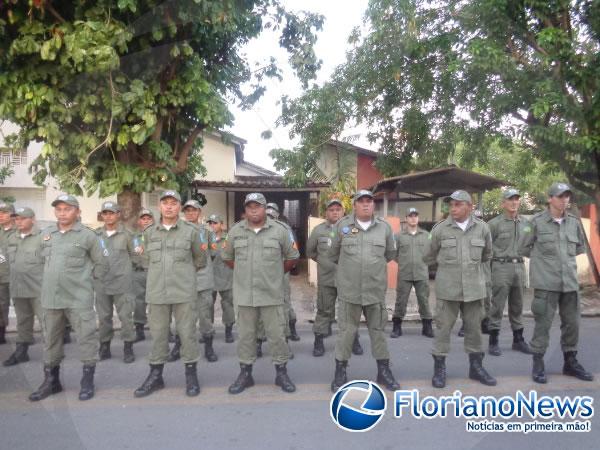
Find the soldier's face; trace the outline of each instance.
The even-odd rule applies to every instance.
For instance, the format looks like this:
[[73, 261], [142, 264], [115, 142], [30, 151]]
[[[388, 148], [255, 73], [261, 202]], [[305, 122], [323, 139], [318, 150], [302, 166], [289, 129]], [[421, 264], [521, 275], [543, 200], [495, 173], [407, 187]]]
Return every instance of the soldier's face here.
[[159, 208], [162, 216], [167, 219], [172, 220], [178, 218], [181, 210], [181, 203], [176, 199], [172, 197], [166, 197], [160, 201]]
[[153, 218], [149, 215], [143, 215], [143, 216], [139, 218], [137, 222], [138, 228], [143, 230], [153, 223]]
[[16, 215], [14, 219], [16, 227], [19, 231], [24, 233], [29, 232], [32, 228], [34, 223], [34, 219], [32, 218], [17, 216]]
[[62, 202], [60, 202], [55, 206], [54, 210], [57, 221], [60, 225], [67, 226], [71, 225], [76, 222], [78, 218], [80, 213], [79, 208]]
[[450, 207], [449, 212], [451, 217], [456, 221], [460, 222], [464, 222], [468, 218], [472, 211], [472, 204], [464, 201], [450, 200]]
[[329, 223], [335, 223], [342, 217], [344, 212], [343, 207], [337, 204], [333, 204], [327, 208], [326, 211], [326, 218]]
[[209, 222], [209, 224], [211, 228], [214, 233], [220, 233], [222, 230], [222, 225], [221, 223], [213, 222]]
[[560, 212], [564, 212], [567, 208], [570, 201], [571, 195], [568, 191], [558, 196], [549, 196], [549, 205]]
[[418, 225], [419, 221], [419, 216], [416, 214], [411, 214], [405, 218], [408, 225], [412, 227], [416, 227]]
[[373, 198], [368, 197], [364, 197], [360, 198], [354, 202], [354, 208], [356, 217], [360, 220], [365, 221], [370, 220], [373, 215], [374, 209], [374, 202]]
[[260, 224], [266, 220], [266, 210], [264, 206], [256, 202], [251, 202], [245, 205], [245, 216], [246, 220], [252, 224]]
[[520, 204], [520, 197], [518, 196], [514, 196], [503, 200], [502, 205], [503, 209], [508, 213], [515, 213], [519, 210]]
[[191, 207], [186, 207], [184, 210], [184, 216], [186, 221], [193, 223], [197, 223], [199, 219], [201, 212], [201, 210]]
[[4, 211], [0, 211], [0, 225], [5, 226], [10, 224], [12, 220], [11, 215], [11, 213]]
[[114, 225], [119, 221], [120, 217], [120, 213], [116, 213], [112, 211], [102, 211], [101, 214], [102, 219], [105, 224], [110, 226]]

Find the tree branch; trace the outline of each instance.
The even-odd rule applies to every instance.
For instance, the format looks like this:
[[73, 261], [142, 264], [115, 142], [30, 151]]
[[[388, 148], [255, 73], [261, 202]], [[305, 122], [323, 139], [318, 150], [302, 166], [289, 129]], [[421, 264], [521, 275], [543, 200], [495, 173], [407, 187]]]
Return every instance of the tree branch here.
[[51, 14], [53, 16], [61, 23], [65, 23], [66, 21], [56, 10], [52, 5], [51, 2], [47, 2], [45, 5], [45, 7]]
[[193, 129], [191, 133], [182, 147], [180, 152], [177, 156], [177, 165], [174, 171], [176, 173], [180, 173], [184, 172], [187, 166], [187, 159], [188, 159], [196, 139], [206, 126], [203, 125], [198, 125]]

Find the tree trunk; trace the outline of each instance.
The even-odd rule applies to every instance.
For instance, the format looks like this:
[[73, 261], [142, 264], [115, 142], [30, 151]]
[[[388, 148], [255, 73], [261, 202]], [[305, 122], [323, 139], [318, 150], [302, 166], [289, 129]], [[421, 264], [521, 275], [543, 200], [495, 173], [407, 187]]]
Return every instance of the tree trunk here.
[[124, 225], [131, 230], [135, 230], [139, 212], [141, 209], [141, 194], [129, 190], [125, 190], [117, 195], [117, 201], [121, 209], [121, 219]]

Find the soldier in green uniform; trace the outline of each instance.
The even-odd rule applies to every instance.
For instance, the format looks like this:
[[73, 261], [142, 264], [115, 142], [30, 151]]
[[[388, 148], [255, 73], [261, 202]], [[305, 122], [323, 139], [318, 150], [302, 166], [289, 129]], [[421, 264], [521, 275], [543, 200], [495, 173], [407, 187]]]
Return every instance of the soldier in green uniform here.
[[549, 333], [557, 308], [561, 319], [561, 345], [564, 356], [563, 374], [575, 377], [585, 381], [593, 381], [593, 375], [585, 370], [576, 358], [579, 338], [580, 307], [579, 286], [577, 276], [576, 256], [585, 252], [584, 233], [576, 216], [566, 211], [572, 195], [571, 189], [567, 183], [553, 183], [549, 190], [548, 208], [531, 219], [531, 230], [524, 235], [521, 247], [521, 254], [530, 258], [530, 284], [534, 291], [534, 297], [531, 307], [535, 320], [535, 328], [530, 345], [533, 356], [532, 379], [538, 383], [547, 383], [543, 358], [549, 344]]
[[520, 205], [520, 192], [512, 187], [504, 191], [502, 195], [502, 206], [504, 212], [488, 222], [492, 238], [493, 247], [492, 274], [493, 298], [490, 312], [489, 337], [489, 344], [488, 351], [491, 355], [498, 356], [502, 354], [498, 341], [504, 308], [508, 299], [508, 314], [513, 334], [513, 340], [512, 349], [528, 354], [530, 350], [523, 337], [523, 324], [522, 320], [523, 298], [525, 283], [525, 269], [523, 258], [519, 256], [519, 243], [526, 230], [530, 229], [529, 222], [518, 213]]
[[402, 335], [402, 322], [406, 312], [409, 296], [413, 286], [417, 297], [419, 313], [422, 321], [422, 335], [433, 338], [432, 317], [429, 304], [429, 273], [427, 265], [423, 261], [423, 257], [427, 252], [429, 244], [429, 233], [419, 227], [419, 212], [415, 207], [409, 207], [406, 214], [406, 228], [396, 235], [397, 254], [395, 258], [398, 264], [395, 311], [392, 318], [393, 328], [390, 337], [396, 338]]
[[35, 215], [31, 208], [23, 207], [17, 209], [13, 215], [17, 231], [8, 238], [8, 253], [10, 264], [10, 294], [12, 298], [17, 318], [17, 331], [16, 350], [2, 365], [10, 366], [29, 361], [28, 347], [34, 343], [34, 317], [36, 317], [41, 325], [43, 315], [40, 298], [44, 264], [44, 260], [39, 251], [39, 230], [35, 224]]
[[[149, 262], [147, 253], [136, 251], [131, 257], [133, 265], [133, 290], [135, 298], [134, 313], [133, 317], [136, 335], [134, 343], [145, 340], [145, 335], [144, 328], [147, 322], [146, 303], [145, 298], [148, 266]], [[139, 212], [134, 235], [134, 247], [138, 248], [142, 248], [144, 244], [143, 240], [144, 236], [143, 232], [154, 223], [153, 213], [149, 210], [144, 208]]]
[[10, 292], [9, 285], [9, 260], [7, 250], [8, 239], [15, 231], [13, 220], [11, 216], [14, 212], [14, 205], [0, 200], [0, 344], [6, 344], [5, 333], [9, 323]]
[[217, 250], [213, 261], [214, 281], [214, 290], [212, 294], [213, 304], [211, 311], [211, 318], [214, 323], [214, 306], [218, 294], [221, 298], [222, 322], [225, 328], [225, 343], [233, 343], [234, 339], [232, 329], [235, 322], [235, 316], [233, 304], [233, 270], [224, 263], [222, 256], [222, 244], [227, 240], [227, 234], [224, 229], [222, 218], [216, 214], [211, 214], [207, 221], [215, 236]]
[[144, 234], [144, 243], [143, 252], [148, 253], [149, 263], [146, 296], [146, 301], [149, 305], [150, 331], [153, 337], [153, 346], [149, 356], [150, 372], [143, 384], [134, 392], [135, 397], [144, 397], [164, 387], [162, 373], [169, 354], [168, 338], [171, 316], [175, 317], [176, 329], [181, 341], [181, 358], [185, 365], [186, 393], [189, 397], [198, 395], [200, 390], [197, 374], [197, 363], [199, 352], [195, 329], [195, 323], [197, 319], [196, 303], [197, 299], [196, 272], [207, 265], [207, 252], [196, 227], [180, 219], [181, 199], [179, 193], [173, 190], [166, 190], [161, 194], [159, 206], [161, 215], [160, 222], [147, 228]]
[[450, 216], [431, 230], [429, 251], [423, 259], [427, 265], [438, 264], [435, 282], [437, 303], [436, 308], [436, 323], [438, 330], [435, 337], [432, 354], [434, 361], [434, 375], [432, 379], [432, 386], [440, 388], [446, 385], [446, 370], [445, 359], [450, 349], [450, 334], [460, 312], [462, 316], [465, 330], [464, 347], [469, 356], [469, 378], [477, 380], [486, 385], [496, 385], [496, 380], [487, 373], [482, 364], [484, 354], [481, 349], [481, 317], [483, 313], [483, 300], [486, 294], [485, 276], [483, 264], [492, 257], [492, 244], [490, 232], [487, 224], [473, 216], [471, 195], [460, 189], [450, 195]]
[[107, 258], [109, 269], [104, 277], [95, 279], [94, 284], [96, 295], [96, 311], [98, 315], [100, 344], [99, 353], [100, 360], [111, 359], [111, 341], [114, 335], [113, 322], [113, 310], [115, 308], [121, 324], [121, 337], [124, 343], [123, 354], [123, 362], [132, 363], [135, 359], [133, 348], [135, 334], [133, 322], [134, 302], [132, 266], [132, 258], [135, 254], [133, 234], [128, 231], [120, 222], [121, 210], [118, 204], [112, 201], [107, 201], [102, 204], [100, 212], [104, 225], [95, 230], [103, 245], [103, 250]]
[[[197, 272], [197, 296], [196, 309], [198, 316], [197, 320], [199, 325], [200, 338], [199, 342], [204, 343], [204, 350], [205, 358], [210, 362], [214, 362], [218, 360], [212, 344], [215, 331], [213, 325], [211, 318], [212, 302], [212, 293], [214, 286], [213, 258], [216, 252], [216, 239], [211, 229], [206, 225], [201, 222], [201, 204], [196, 200], [188, 200], [183, 207], [184, 216], [187, 222], [194, 225], [198, 230], [199, 235], [202, 242], [202, 248], [211, 255], [207, 260], [207, 265]], [[175, 344], [169, 356], [168, 361], [172, 362], [180, 359], [180, 354], [181, 340], [177, 335], [175, 338]]]
[[65, 324], [67, 317], [76, 334], [83, 370], [79, 400], [87, 400], [95, 396], [94, 376], [99, 344], [96, 328], [96, 316], [93, 306], [93, 274], [101, 279], [108, 270], [108, 259], [104, 256], [102, 238], [82, 225], [78, 219], [80, 213], [78, 200], [74, 196], [63, 194], [51, 203], [58, 222], [42, 231], [39, 250], [45, 259], [41, 300], [43, 311], [43, 328], [45, 333], [44, 358], [44, 380], [38, 389], [29, 396], [30, 401], [38, 401], [63, 390], [59, 378], [59, 368], [64, 355], [63, 335], [65, 331]]
[[236, 311], [239, 336], [238, 343], [238, 356], [241, 370], [237, 378], [229, 388], [230, 394], [236, 394], [255, 384], [252, 375], [252, 366], [256, 359], [256, 344], [258, 321], [262, 321], [276, 371], [275, 383], [285, 392], [293, 392], [297, 389], [288, 376], [286, 365], [289, 358], [289, 350], [285, 337], [285, 324], [287, 320], [284, 308], [284, 273], [289, 271], [295, 264], [299, 254], [293, 237], [283, 223], [269, 218], [266, 213], [266, 199], [262, 193], [249, 193], [245, 199], [245, 219], [235, 224], [229, 232], [226, 240], [223, 244], [222, 258], [233, 270], [233, 292]]
[[337, 294], [336, 279], [337, 264], [333, 260], [330, 253], [332, 242], [335, 237], [336, 223], [344, 215], [344, 209], [340, 199], [334, 198], [327, 202], [325, 214], [326, 221], [316, 226], [312, 231], [309, 237], [306, 248], [307, 256], [317, 262], [317, 310], [313, 327], [315, 337], [312, 355], [316, 357], [323, 356], [325, 352], [324, 343], [324, 338], [331, 335], [332, 324], [335, 319], [335, 313]]
[[384, 328], [387, 321], [387, 312], [385, 304], [385, 296], [387, 288], [387, 262], [393, 260], [396, 254], [396, 244], [391, 226], [381, 218], [374, 216], [374, 196], [369, 190], [359, 190], [353, 198], [354, 214], [343, 217], [337, 224], [335, 236], [332, 240], [331, 252], [332, 258], [338, 264], [336, 281], [339, 300], [338, 323], [340, 329], [337, 339], [335, 351], [335, 375], [330, 387], [334, 392], [347, 382], [346, 369], [360, 321], [360, 316], [364, 313], [371, 340], [371, 352], [377, 363], [377, 381], [390, 390], [400, 389], [389, 367], [389, 353], [384, 332]]

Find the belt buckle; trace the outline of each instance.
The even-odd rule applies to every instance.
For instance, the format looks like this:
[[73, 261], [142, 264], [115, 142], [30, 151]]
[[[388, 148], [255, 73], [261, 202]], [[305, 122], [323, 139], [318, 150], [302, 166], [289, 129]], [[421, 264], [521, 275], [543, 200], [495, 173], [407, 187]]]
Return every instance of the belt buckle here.
[[515, 264], [519, 262], [517, 258], [512, 258], [512, 263], [516, 263]]

